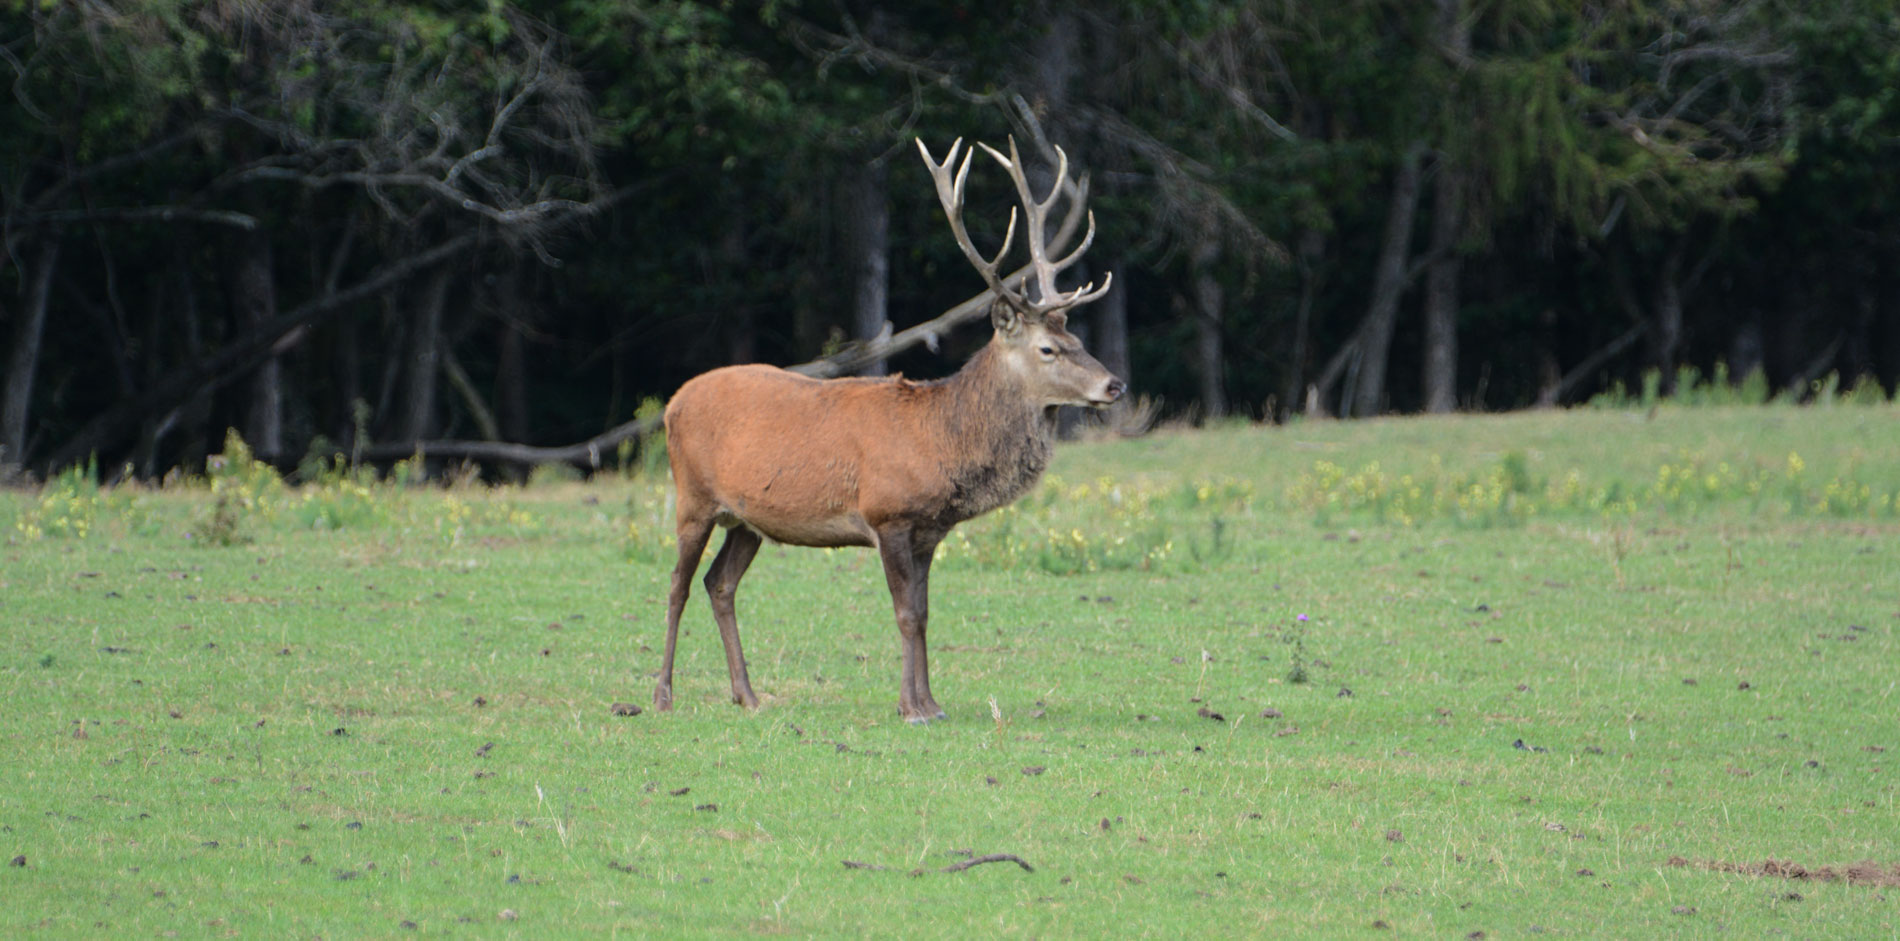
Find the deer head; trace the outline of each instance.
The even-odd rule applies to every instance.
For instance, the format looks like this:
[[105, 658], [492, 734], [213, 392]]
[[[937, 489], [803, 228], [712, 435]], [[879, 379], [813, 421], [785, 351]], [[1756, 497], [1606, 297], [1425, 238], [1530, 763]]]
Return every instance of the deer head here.
[[1077, 261], [1093, 241], [1095, 228], [1092, 212], [1087, 213], [1088, 231], [1076, 249], [1052, 260], [1047, 242], [1047, 214], [1065, 193], [1071, 200], [1071, 213], [1057, 239], [1060, 246], [1071, 232], [1076, 210], [1086, 205], [1087, 179], [1071, 180], [1066, 155], [1058, 146], [1056, 180], [1046, 198], [1036, 199], [1024, 175], [1020, 155], [1012, 136], [1007, 157], [987, 145], [977, 144], [1006, 169], [1015, 185], [1026, 219], [1027, 241], [1037, 296], [1032, 300], [998, 274], [998, 267], [1013, 245], [1017, 214], [1013, 207], [1003, 246], [989, 258], [976, 249], [963, 223], [965, 184], [974, 150], [961, 150], [961, 137], [951, 145], [943, 161], [937, 162], [921, 139], [916, 142], [934, 182], [957, 244], [997, 299], [990, 309], [995, 336], [992, 342], [1002, 362], [1042, 406], [1073, 405], [1105, 407], [1120, 397], [1125, 385], [1098, 362], [1066, 328], [1067, 309], [1101, 298], [1112, 286], [1112, 273], [1106, 274], [1099, 288], [1091, 282], [1066, 293], [1056, 288], [1057, 274]]

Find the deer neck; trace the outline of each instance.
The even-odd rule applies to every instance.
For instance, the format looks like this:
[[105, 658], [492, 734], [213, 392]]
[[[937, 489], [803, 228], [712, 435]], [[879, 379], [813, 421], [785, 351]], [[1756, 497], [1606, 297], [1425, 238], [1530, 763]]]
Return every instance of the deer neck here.
[[947, 444], [945, 469], [955, 489], [949, 512], [960, 522], [1014, 502], [1036, 484], [1049, 462], [1053, 447], [1056, 411], [1032, 399], [1023, 379], [1011, 370], [994, 344], [985, 346], [959, 372], [942, 383], [939, 416]]

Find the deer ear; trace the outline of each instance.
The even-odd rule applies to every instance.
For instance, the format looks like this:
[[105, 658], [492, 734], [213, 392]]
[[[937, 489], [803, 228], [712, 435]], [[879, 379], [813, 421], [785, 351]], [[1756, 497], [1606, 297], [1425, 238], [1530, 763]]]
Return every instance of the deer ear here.
[[1008, 303], [999, 299], [993, 302], [990, 309], [990, 317], [996, 332], [1006, 337], [1012, 337], [1021, 329], [1023, 322], [1021, 315]]

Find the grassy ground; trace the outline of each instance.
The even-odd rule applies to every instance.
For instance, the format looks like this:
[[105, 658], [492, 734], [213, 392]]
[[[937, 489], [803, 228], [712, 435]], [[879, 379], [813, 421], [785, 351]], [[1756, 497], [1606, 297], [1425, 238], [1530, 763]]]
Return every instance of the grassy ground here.
[[[211, 483], [154, 491], [98, 490], [76, 480], [0, 496], [0, 842], [1, 928], [67, 936], [716, 935], [1269, 935], [1892, 937], [1900, 933], [1899, 698], [1900, 411], [1882, 406], [1589, 412], [1222, 429], [1064, 447], [1045, 489], [946, 547], [933, 582], [933, 688], [952, 718], [913, 728], [896, 717], [897, 642], [872, 554], [766, 548], [740, 594], [741, 622], [762, 710], [730, 707], [717, 634], [696, 591], [671, 715], [614, 716], [609, 705], [649, 699], [669, 564], [664, 487], [647, 480], [418, 491], [358, 484], [341, 475], [291, 490], [235, 459]], [[1007, 860], [942, 871], [991, 853]]]

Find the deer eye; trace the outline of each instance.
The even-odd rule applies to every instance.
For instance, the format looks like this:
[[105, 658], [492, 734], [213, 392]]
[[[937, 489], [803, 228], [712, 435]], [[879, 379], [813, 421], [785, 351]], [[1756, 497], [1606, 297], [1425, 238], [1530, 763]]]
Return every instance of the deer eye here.
[[1052, 358], [1056, 355], [1056, 351], [1053, 347], [1046, 345], [1040, 347], [1039, 351], [1042, 356]]

